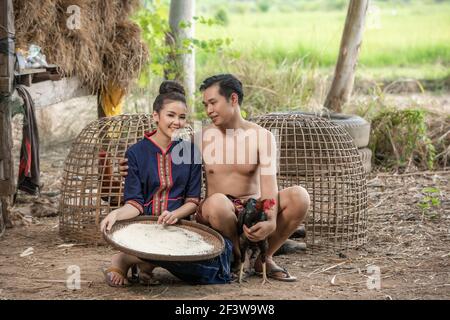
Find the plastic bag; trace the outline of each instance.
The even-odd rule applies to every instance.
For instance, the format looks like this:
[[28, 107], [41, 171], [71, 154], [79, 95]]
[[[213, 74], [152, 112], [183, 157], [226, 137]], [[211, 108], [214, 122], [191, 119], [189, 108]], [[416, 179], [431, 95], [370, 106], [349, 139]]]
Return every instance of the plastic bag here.
[[41, 48], [37, 45], [31, 44], [28, 51], [17, 50], [16, 54], [18, 58], [19, 63], [19, 67], [20, 69], [31, 68], [37, 68], [48, 67], [47, 61], [46, 60], [46, 56], [41, 52]]

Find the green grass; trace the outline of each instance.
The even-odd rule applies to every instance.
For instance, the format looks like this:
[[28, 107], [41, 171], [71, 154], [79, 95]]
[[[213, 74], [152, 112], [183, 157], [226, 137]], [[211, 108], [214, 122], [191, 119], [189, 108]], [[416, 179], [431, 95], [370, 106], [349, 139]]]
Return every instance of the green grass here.
[[[275, 12], [262, 13], [256, 12], [244, 14], [229, 13], [230, 24], [225, 27], [218, 26], [208, 27], [198, 24], [197, 37], [206, 38], [229, 37], [233, 39], [232, 48], [240, 52], [243, 57], [260, 60], [276, 66], [285, 60], [292, 62], [302, 58], [306, 63], [321, 67], [332, 67], [336, 62], [340, 41], [345, 20], [346, 10], [345, 10], [294, 12], [287, 13]], [[360, 68], [388, 68], [392, 66], [403, 68], [425, 65], [435, 65], [448, 66], [450, 62], [450, 3], [441, 4], [379, 5], [379, 19], [369, 14], [360, 55]], [[200, 67], [214, 62], [214, 57], [199, 53], [197, 58]]]
[[[266, 13], [247, 10], [245, 14], [227, 9], [229, 22], [228, 26], [208, 26], [196, 24], [196, 37], [202, 39], [233, 38], [232, 48], [240, 55], [231, 55], [228, 49], [223, 53], [207, 53], [197, 50], [197, 66], [196, 73], [197, 89], [202, 80], [211, 75], [219, 73], [233, 73], [242, 80], [246, 94], [244, 110], [248, 116], [271, 111], [294, 110], [314, 110], [322, 107], [333, 73], [345, 20], [346, 8], [339, 10], [327, 10], [323, 8], [319, 10], [281, 12], [274, 9]], [[413, 79], [420, 83], [420, 87], [437, 93], [448, 90], [450, 81], [450, 0], [440, 4], [428, 4], [413, 2], [407, 4], [400, 2], [374, 2], [381, 8], [379, 21], [374, 20], [369, 14], [356, 75], [355, 87], [367, 92], [383, 90], [383, 85], [401, 79]], [[144, 92], [156, 92], [161, 79], [152, 77]], [[214, 16], [215, 10], [205, 10], [202, 16]], [[317, 2], [302, 0], [301, 5]], [[197, 110], [202, 109], [199, 98]], [[297, 4], [296, 0], [288, 0], [292, 4]], [[278, 4], [285, 2], [276, 0]], [[329, 0], [319, 0], [325, 3]], [[379, 28], [375, 27], [378, 22]]]
[[[428, 80], [428, 79], [435, 80], [450, 78], [450, 72], [449, 68], [441, 64], [424, 64], [408, 67], [391, 66], [375, 67], [371, 67], [359, 66], [356, 73], [360, 78], [377, 79], [382, 79], [388, 81], [394, 81], [400, 79], [405, 79]], [[324, 68], [319, 71], [324, 74], [330, 74], [330, 68]]]

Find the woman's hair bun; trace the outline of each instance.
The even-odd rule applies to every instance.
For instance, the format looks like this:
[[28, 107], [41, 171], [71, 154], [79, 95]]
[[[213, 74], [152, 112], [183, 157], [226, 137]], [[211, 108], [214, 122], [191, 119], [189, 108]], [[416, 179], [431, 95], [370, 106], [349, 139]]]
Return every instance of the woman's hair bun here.
[[159, 94], [161, 94], [161, 95], [175, 92], [180, 94], [185, 95], [185, 91], [183, 86], [179, 83], [175, 81], [167, 80], [163, 82], [162, 82], [159, 89]]

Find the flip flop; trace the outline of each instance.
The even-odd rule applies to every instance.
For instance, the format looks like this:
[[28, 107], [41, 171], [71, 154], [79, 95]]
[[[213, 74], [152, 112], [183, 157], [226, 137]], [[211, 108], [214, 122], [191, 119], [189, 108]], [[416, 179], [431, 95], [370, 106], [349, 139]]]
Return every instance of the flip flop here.
[[[286, 268], [279, 267], [278, 265], [272, 263], [272, 267], [266, 272], [267, 278], [285, 282], [293, 282], [297, 281], [297, 277], [293, 276], [290, 275]], [[258, 271], [254, 270], [258, 275], [263, 276], [262, 271]], [[282, 275], [279, 274], [281, 273]]]
[[[293, 276], [290, 275], [288, 271], [284, 268], [277, 266], [278, 267], [273, 267], [271, 270], [267, 272], [267, 277], [273, 279], [280, 281], [289, 282], [293, 282], [297, 281], [297, 277]], [[279, 276], [279, 275], [281, 273], [285, 276]]]
[[131, 286], [131, 283], [130, 282], [120, 285], [113, 283], [111, 279], [110, 274], [112, 272], [119, 274], [123, 279], [127, 279], [128, 280], [126, 276], [124, 274], [122, 270], [116, 267], [111, 266], [111, 267], [102, 270], [103, 273], [105, 277], [105, 281], [109, 286], [114, 287], [127, 287]]

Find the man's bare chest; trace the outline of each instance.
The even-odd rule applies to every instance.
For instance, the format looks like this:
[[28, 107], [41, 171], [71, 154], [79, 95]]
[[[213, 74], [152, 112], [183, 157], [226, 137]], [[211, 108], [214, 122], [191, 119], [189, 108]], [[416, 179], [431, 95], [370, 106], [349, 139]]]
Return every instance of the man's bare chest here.
[[206, 175], [210, 177], [219, 177], [226, 178], [233, 175], [247, 176], [250, 177], [254, 176], [258, 170], [258, 164], [208, 164], [204, 163], [204, 168]]
[[202, 145], [202, 152], [203, 162], [205, 165], [212, 166], [221, 165], [222, 170], [228, 170], [231, 165], [234, 168], [240, 167], [244, 170], [258, 166], [259, 162], [258, 149], [258, 145], [256, 140], [251, 140], [247, 139], [243, 140], [239, 137], [224, 137], [220, 136], [210, 141], [203, 140]]

